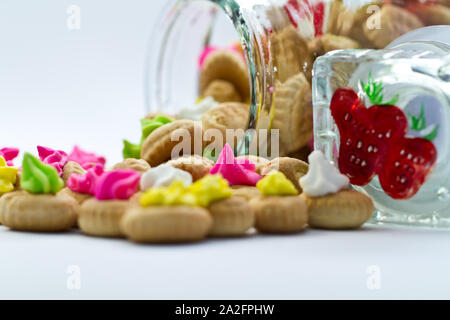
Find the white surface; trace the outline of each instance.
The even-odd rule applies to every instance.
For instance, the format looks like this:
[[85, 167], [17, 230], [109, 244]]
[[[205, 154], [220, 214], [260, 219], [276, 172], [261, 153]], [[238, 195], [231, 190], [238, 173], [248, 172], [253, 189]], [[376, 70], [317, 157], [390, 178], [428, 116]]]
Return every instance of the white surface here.
[[[88, 237], [77, 233], [57, 234], [35, 234], [9, 231], [0, 226], [0, 298], [79, 299], [85, 298], [130, 299], [329, 299], [333, 298], [380, 299], [450, 299], [450, 253], [449, 249], [450, 239], [448, 232], [379, 227], [367, 227], [363, 230], [341, 232], [308, 230], [302, 234], [287, 236], [254, 236], [242, 239], [220, 240], [210, 240], [202, 243], [183, 245], [139, 245], [120, 239], [105, 239]], [[81, 290], [68, 290], [66, 283], [69, 276], [66, 272], [69, 265], [78, 265], [81, 272]], [[367, 268], [374, 265], [380, 269], [380, 290], [369, 290], [366, 283], [369, 276]]]

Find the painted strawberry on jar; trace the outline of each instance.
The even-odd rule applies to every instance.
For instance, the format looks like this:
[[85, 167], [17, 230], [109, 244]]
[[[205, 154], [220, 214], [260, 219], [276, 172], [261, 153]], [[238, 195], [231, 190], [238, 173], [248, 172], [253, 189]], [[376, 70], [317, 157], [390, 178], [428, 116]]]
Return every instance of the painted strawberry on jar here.
[[[378, 175], [380, 183], [386, 194], [395, 199], [407, 199], [413, 197], [419, 190], [432, 170], [437, 160], [437, 150], [431, 141], [421, 137], [406, 137], [409, 127], [408, 120], [401, 109], [390, 103], [395, 102], [397, 98], [383, 105], [382, 98], [377, 100], [375, 96], [369, 96], [371, 101], [381, 103], [367, 108], [364, 103], [352, 89], [342, 88], [335, 92], [330, 105], [331, 112], [340, 133], [340, 144], [338, 164], [341, 172], [349, 177], [351, 184], [363, 186], [369, 183], [375, 175]], [[375, 90], [379, 96], [379, 90]]]

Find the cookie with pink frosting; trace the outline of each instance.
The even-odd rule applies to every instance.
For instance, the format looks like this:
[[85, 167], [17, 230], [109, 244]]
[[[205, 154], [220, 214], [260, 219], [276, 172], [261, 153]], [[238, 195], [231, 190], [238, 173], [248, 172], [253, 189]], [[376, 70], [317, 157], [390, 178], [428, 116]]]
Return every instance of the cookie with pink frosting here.
[[61, 177], [63, 173], [63, 169], [67, 162], [68, 156], [66, 152], [59, 150], [54, 150], [50, 148], [42, 146], [37, 146], [37, 149], [39, 157], [42, 162], [51, 166], [55, 168]]
[[133, 170], [112, 170], [114, 171], [104, 172], [96, 179], [93, 191], [95, 197], [84, 202], [81, 206], [78, 220], [78, 224], [83, 233], [94, 236], [111, 237], [122, 237], [123, 235], [120, 224], [122, 218], [130, 207], [138, 205], [135, 201], [128, 201], [137, 191], [141, 175], [137, 172]]
[[93, 153], [87, 152], [76, 146], [75, 145], [72, 151], [68, 156], [67, 162], [68, 161], [72, 161], [77, 163], [81, 165], [83, 169], [88, 169], [95, 166], [96, 165], [100, 165], [104, 168], [106, 161], [105, 157], [99, 156]]
[[14, 166], [13, 161], [18, 155], [19, 153], [19, 149], [15, 148], [4, 147], [6, 148], [0, 148], [0, 156], [4, 158], [6, 160], [7, 166]]
[[77, 193], [94, 195], [95, 188], [96, 184], [100, 177], [104, 173], [104, 169], [101, 165], [97, 165], [87, 170], [85, 174], [72, 174], [67, 181], [67, 185], [70, 190]]
[[133, 170], [114, 170], [102, 174], [96, 182], [94, 191], [94, 195], [97, 200], [127, 200], [133, 196], [137, 192], [141, 176], [140, 173]]
[[256, 166], [250, 159], [244, 158], [236, 159], [232, 150], [229, 144], [225, 144], [225, 145], [221, 152], [215, 165], [210, 169], [210, 174], [221, 174], [223, 178], [227, 180], [230, 186], [243, 185], [251, 186], [255, 186], [258, 181], [262, 178], [260, 175], [255, 172]]

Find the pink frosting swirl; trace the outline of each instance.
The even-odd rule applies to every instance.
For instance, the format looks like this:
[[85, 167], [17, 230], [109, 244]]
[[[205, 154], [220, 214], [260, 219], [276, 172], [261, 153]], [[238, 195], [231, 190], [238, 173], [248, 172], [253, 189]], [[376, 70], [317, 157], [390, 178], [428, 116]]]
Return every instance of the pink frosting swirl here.
[[87, 172], [83, 175], [76, 174], [72, 174], [67, 181], [67, 185], [69, 188], [71, 190], [78, 193], [89, 194], [94, 195], [95, 187], [97, 182], [99, 178], [103, 175], [104, 171], [103, 166], [97, 165], [92, 168], [88, 169]]
[[96, 165], [100, 165], [103, 167], [105, 166], [106, 160], [104, 157], [98, 156], [96, 154], [87, 152], [76, 146], [75, 145], [72, 151], [69, 155], [68, 157], [68, 161], [73, 161], [79, 164], [86, 170], [95, 166]]
[[115, 171], [105, 172], [97, 181], [94, 192], [95, 198], [98, 200], [127, 200], [137, 192], [141, 176], [139, 173], [133, 170], [113, 170]]
[[58, 150], [54, 150], [50, 148], [42, 146], [37, 146], [37, 148], [40, 160], [44, 163], [54, 167], [58, 172], [61, 177], [62, 175], [64, 166], [66, 165], [68, 156], [64, 151]]
[[223, 149], [217, 160], [216, 164], [210, 169], [210, 174], [220, 174], [229, 182], [230, 186], [237, 185], [247, 185], [254, 186], [262, 177], [254, 171], [256, 167], [254, 163], [248, 159], [236, 159], [232, 150], [228, 143], [226, 144]]
[[0, 149], [0, 156], [2, 156], [6, 161], [8, 166], [14, 166], [13, 161], [18, 155], [19, 153], [19, 149], [15, 148], [10, 148], [6, 147]]

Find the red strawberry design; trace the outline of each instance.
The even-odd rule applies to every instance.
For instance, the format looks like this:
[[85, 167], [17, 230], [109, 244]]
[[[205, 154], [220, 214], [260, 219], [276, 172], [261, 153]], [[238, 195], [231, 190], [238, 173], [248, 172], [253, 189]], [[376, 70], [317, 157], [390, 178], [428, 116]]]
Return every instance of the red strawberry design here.
[[402, 138], [396, 143], [391, 145], [391, 148], [385, 160], [383, 169], [378, 172], [379, 179], [384, 191], [390, 196], [395, 199], [406, 199], [411, 197], [417, 193], [431, 171], [437, 158], [437, 153], [433, 143], [428, 140], [421, 138]]
[[315, 36], [323, 35], [323, 29], [325, 17], [325, 3], [320, 1], [312, 4], [310, 0], [288, 0], [284, 8], [288, 15], [291, 22], [294, 27], [298, 28], [298, 23], [297, 19], [304, 19], [312, 15], [315, 31]]
[[338, 89], [333, 96], [330, 108], [340, 133], [339, 167], [341, 172], [349, 177], [351, 183], [355, 185], [365, 185], [370, 182], [375, 175], [379, 175], [381, 185], [386, 193], [394, 199], [404, 199], [412, 197], [421, 187], [436, 161], [437, 151], [432, 143], [422, 138], [405, 138], [408, 128], [408, 121], [402, 110], [395, 106], [387, 105], [377, 105], [367, 108], [352, 89]]

